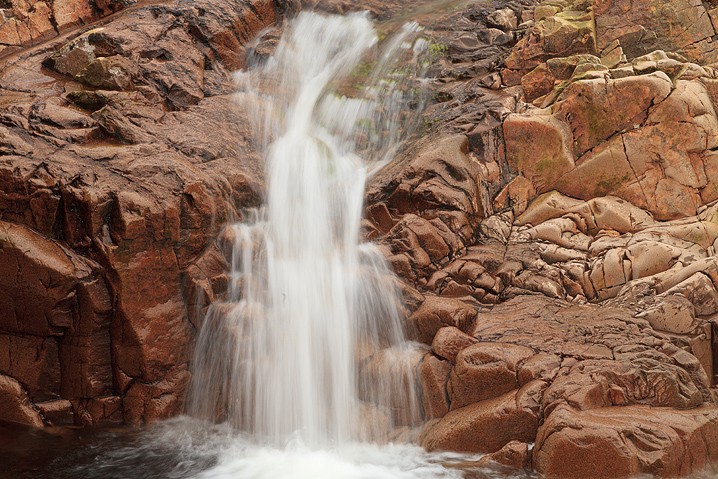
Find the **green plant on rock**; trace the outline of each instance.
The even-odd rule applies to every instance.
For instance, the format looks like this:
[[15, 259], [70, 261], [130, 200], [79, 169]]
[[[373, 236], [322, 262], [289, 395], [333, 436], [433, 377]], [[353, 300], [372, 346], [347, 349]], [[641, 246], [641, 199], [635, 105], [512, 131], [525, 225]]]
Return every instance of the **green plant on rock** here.
[[434, 58], [443, 57], [448, 54], [448, 46], [442, 43], [430, 41], [427, 50], [430, 56]]

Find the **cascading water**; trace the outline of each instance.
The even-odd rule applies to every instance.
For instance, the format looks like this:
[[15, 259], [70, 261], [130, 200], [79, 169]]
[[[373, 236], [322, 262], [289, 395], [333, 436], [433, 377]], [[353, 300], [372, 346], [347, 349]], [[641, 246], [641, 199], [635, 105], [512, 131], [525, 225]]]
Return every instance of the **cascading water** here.
[[[368, 171], [393, 155], [403, 132], [411, 129], [421, 105], [421, 89], [400, 80], [415, 81], [421, 66], [419, 58], [428, 43], [419, 37], [417, 24], [407, 24], [380, 49], [377, 35], [366, 13], [335, 17], [302, 12], [287, 29], [273, 57], [265, 63], [238, 75], [238, 100], [250, 113], [267, 166], [268, 190], [265, 210], [254, 212], [252, 221], [232, 226], [227, 235], [232, 245], [232, 269], [227, 301], [211, 305], [198, 341], [189, 406], [191, 416], [224, 420], [253, 435], [255, 442], [280, 446], [293, 437], [316, 449], [362, 439], [383, 439], [395, 425], [415, 425], [420, 418], [410, 358], [415, 348], [404, 341], [395, 280], [375, 246], [359, 242], [365, 181]], [[373, 70], [370, 81], [354, 98], [341, 95], [341, 90], [358, 90], [353, 83], [364, 69]]]

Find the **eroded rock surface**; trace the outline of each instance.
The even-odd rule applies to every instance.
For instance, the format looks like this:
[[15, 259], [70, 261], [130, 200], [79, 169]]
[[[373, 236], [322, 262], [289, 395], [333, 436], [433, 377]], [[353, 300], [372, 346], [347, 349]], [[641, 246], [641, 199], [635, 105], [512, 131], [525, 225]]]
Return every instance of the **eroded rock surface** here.
[[[426, 448], [496, 453], [535, 441], [526, 463], [547, 477], [629, 477], [644, 473], [662, 476], [687, 475], [715, 462], [716, 420], [714, 317], [716, 313], [716, 200], [713, 173], [717, 133], [714, 54], [713, 8], [703, 2], [654, 2], [655, 8], [629, 2], [597, 1], [511, 5], [520, 25], [513, 30], [519, 43], [478, 82], [458, 75], [437, 87], [442, 93], [427, 115], [438, 120], [433, 135], [377, 176], [368, 193], [368, 234], [384, 243], [387, 257], [406, 284], [404, 289], [413, 311], [408, 322], [417, 339], [433, 347], [420, 366], [427, 424], [419, 439]], [[463, 66], [464, 51], [449, 49], [447, 60]], [[657, 15], [682, 27], [667, 30]], [[500, 73], [497, 85], [488, 80]]]
[[[234, 91], [230, 72], [244, 62], [243, 45], [263, 28], [276, 22], [284, 7], [271, 1], [204, 2], [168, 2], [130, 8], [117, 16], [9, 57], [0, 70], [0, 264], [3, 270], [0, 303], [0, 373], [15, 379], [3, 394], [17, 393], [15, 408], [0, 408], [0, 418], [32, 423], [57, 423], [140, 422], [180, 413], [192, 347], [202, 309], [226, 283], [224, 257], [212, 243], [222, 225], [241, 208], [258, 204], [263, 185], [261, 166], [248, 144], [247, 120], [228, 97]], [[69, 2], [48, 2], [56, 32], [97, 18], [115, 4], [75, 2], [89, 15], [61, 21]], [[14, 20], [21, 20], [20, 3], [13, 2]], [[16, 44], [28, 44], [45, 35], [39, 34]], [[36, 1], [35, 15], [42, 12]]]

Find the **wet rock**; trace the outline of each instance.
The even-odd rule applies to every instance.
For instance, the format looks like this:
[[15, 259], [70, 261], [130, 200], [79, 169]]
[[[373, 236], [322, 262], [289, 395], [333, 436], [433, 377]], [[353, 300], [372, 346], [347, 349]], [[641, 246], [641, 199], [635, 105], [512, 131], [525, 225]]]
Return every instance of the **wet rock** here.
[[524, 469], [530, 467], [531, 459], [530, 447], [528, 443], [517, 441], [510, 441], [497, 452], [489, 454], [485, 457], [486, 460], [491, 462], [518, 469]]
[[[225, 264], [202, 257], [223, 223], [241, 209], [258, 203], [263, 182], [257, 157], [250, 146], [244, 113], [220, 95], [233, 91], [233, 79], [220, 58], [209, 53], [225, 34], [241, 43], [277, 18], [273, 2], [235, 2], [231, 8], [221, 8], [213, 1], [186, 8], [171, 2], [127, 10], [99, 28], [80, 30], [76, 36], [21, 52], [0, 69], [2, 92], [19, 89], [29, 92], [13, 94], [11, 104], [3, 103], [2, 160], [0, 164], [0, 236], [2, 263], [7, 270], [0, 299], [4, 311], [0, 343], [0, 372], [20, 382], [46, 422], [59, 423], [74, 420], [77, 424], [136, 423], [174, 415], [182, 410], [196, 316], [190, 321], [188, 309], [197, 303], [194, 289], [185, 297], [187, 286], [206, 278], [212, 289], [220, 283]], [[111, 2], [92, 2], [94, 15], [104, 15], [114, 10]], [[74, 3], [64, 2], [63, 18], [69, 23]]]
[[426, 419], [442, 418], [449, 410], [449, 399], [447, 393], [447, 384], [451, 367], [450, 363], [442, 360], [432, 355], [426, 355], [421, 365], [419, 373], [422, 390], [422, 403]]
[[43, 427], [43, 421], [38, 411], [33, 408], [26, 393], [18, 382], [11, 377], [0, 375], [0, 402], [3, 406], [0, 410], [0, 419], [7, 421], [39, 427]]
[[74, 414], [72, 404], [69, 400], [64, 400], [56, 400], [36, 403], [36, 406], [40, 411], [45, 423], [56, 426], [73, 425], [75, 422]]

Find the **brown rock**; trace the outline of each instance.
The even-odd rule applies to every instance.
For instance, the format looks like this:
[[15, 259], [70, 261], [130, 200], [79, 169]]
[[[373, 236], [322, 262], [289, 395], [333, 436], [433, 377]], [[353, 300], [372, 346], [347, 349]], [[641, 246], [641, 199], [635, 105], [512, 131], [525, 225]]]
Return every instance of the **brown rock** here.
[[91, 2], [84, 0], [72, 0], [74, 1], [56, 2], [52, 2], [52, 15], [58, 30], [62, 30], [68, 27], [88, 22], [95, 17]]
[[496, 397], [518, 387], [517, 371], [520, 363], [526, 360], [534, 354], [532, 350], [528, 348], [507, 343], [478, 343], [463, 349], [456, 358], [456, 364], [452, 370], [448, 388], [451, 401], [451, 411], [473, 403]]
[[[242, 43], [276, 19], [275, 3], [238, 1], [220, 6], [211, 0], [186, 8], [173, 2], [140, 6], [116, 16], [100, 28], [79, 32], [74, 40], [63, 39], [23, 51], [0, 68], [0, 86], [19, 91], [3, 103], [1, 115], [10, 119], [0, 128], [0, 193], [2, 260], [5, 270], [0, 306], [9, 313], [0, 318], [0, 373], [10, 375], [25, 386], [30, 399], [44, 406], [49, 421], [66, 420], [67, 403], [56, 403], [61, 399], [71, 401], [78, 424], [149, 421], [181, 412], [194, 329], [183, 294], [203, 273], [213, 294], [220, 284], [222, 263], [206, 259], [193, 268], [228, 217], [237, 217], [239, 210], [258, 203], [262, 187], [261, 166], [249, 143], [244, 113], [222, 95], [233, 92], [233, 81], [227, 68], [209, 51], [227, 35]], [[44, 8], [51, 4], [58, 18], [68, 25], [86, 22], [87, 2], [36, 3], [33, 15], [51, 16]], [[30, 37], [30, 27], [41, 30], [39, 20], [28, 20], [17, 45], [37, 40], [40, 35]], [[113, 2], [92, 2], [94, 15], [105, 15], [117, 10]], [[186, 302], [195, 304], [194, 290]], [[0, 32], [9, 24], [2, 17]], [[75, 78], [92, 87], [87, 91]]]
[[33, 408], [28, 398], [26, 393], [17, 381], [8, 376], [0, 375], [0, 403], [2, 406], [0, 409], [0, 419], [7, 421], [30, 425], [37, 427], [42, 427], [43, 423], [42, 419], [38, 411]]
[[579, 412], [567, 407], [559, 409], [550, 414], [539, 430], [533, 455], [534, 468], [547, 478], [622, 478], [645, 474], [667, 477], [683, 476], [700, 470], [716, 459], [718, 448], [718, 414], [714, 406], [683, 411], [642, 406], [604, 408]]
[[438, 450], [449, 450], [474, 453], [479, 452], [497, 452], [512, 440], [527, 442], [532, 441], [538, 428], [538, 410], [535, 404], [535, 398], [546, 385], [539, 381], [528, 384], [518, 391], [512, 391], [496, 398], [476, 403], [452, 411], [422, 432], [419, 441], [422, 446], [431, 451]]
[[564, 90], [554, 108], [556, 117], [567, 123], [573, 132], [573, 143], [575, 155], [579, 156], [617, 132], [643, 122], [646, 118], [649, 107], [662, 101], [670, 94], [672, 86], [670, 79], [663, 73], [607, 81], [603, 80], [582, 80], [574, 82]]
[[511, 31], [517, 27], [517, 17], [515, 12], [509, 8], [503, 8], [505, 9], [496, 10], [487, 17], [487, 23], [489, 26], [497, 28], [507, 32]]
[[442, 418], [449, 410], [449, 401], [447, 391], [447, 384], [451, 368], [451, 364], [432, 355], [426, 355], [420, 366], [419, 377], [422, 394], [422, 402], [426, 419]]
[[620, 406], [631, 404], [645, 404], [658, 407], [663, 406], [684, 409], [699, 406], [704, 402], [701, 392], [687, 372], [679, 366], [674, 365], [668, 357], [652, 358], [657, 353], [647, 352], [625, 355], [625, 359], [616, 361], [598, 360], [590, 360], [578, 362], [563, 375], [558, 376], [544, 394], [544, 407], [547, 413], [564, 403], [581, 410], [600, 408], [613, 405]]
[[554, 354], [540, 353], [532, 356], [519, 366], [518, 373], [518, 380], [520, 385], [524, 385], [531, 381], [539, 379], [548, 382], [552, 381], [556, 376], [559, 370], [561, 363], [560, 357]]
[[595, 41], [594, 22], [591, 14], [578, 11], [565, 11], [545, 18], [537, 23], [519, 42], [506, 59], [505, 64], [508, 69], [529, 71], [547, 59], [553, 57], [565, 57], [579, 53], [595, 53], [596, 48]]
[[530, 72], [523, 76], [521, 80], [521, 85], [525, 95], [526, 101], [531, 102], [536, 99], [549, 93], [553, 90], [556, 78], [546, 64], [542, 63], [535, 68]]
[[432, 342], [432, 350], [439, 356], [452, 362], [456, 361], [456, 356], [464, 349], [476, 343], [476, 339], [468, 335], [457, 328], [452, 326], [447, 326], [439, 329]]
[[571, 144], [572, 134], [566, 124], [548, 115], [517, 115], [511, 115], [504, 121], [503, 128], [506, 147], [506, 156], [509, 163], [518, 173], [531, 181], [537, 193], [544, 193], [565, 174], [575, 168]]
[[522, 469], [530, 467], [531, 461], [531, 455], [528, 443], [513, 440], [508, 443], [498, 451], [487, 455], [485, 458], [489, 461], [516, 469]]
[[596, 35], [599, 49], [603, 49], [614, 40], [619, 40], [630, 59], [659, 48], [666, 50], [680, 50], [691, 59], [697, 61], [715, 61], [715, 51], [710, 44], [709, 39], [714, 33], [710, 18], [703, 4], [689, 0], [661, 1], [651, 4], [629, 0], [602, 0], [594, 2], [594, 13], [596, 20]]
[[470, 327], [477, 315], [476, 309], [459, 300], [450, 298], [444, 298], [433, 296], [427, 296], [419, 308], [413, 313], [409, 319], [409, 323], [415, 328], [419, 341], [427, 344], [431, 344], [436, 333], [444, 326], [453, 326], [465, 332]]
[[67, 400], [56, 400], [50, 401], [36, 403], [36, 406], [39, 410], [44, 420], [47, 424], [57, 426], [74, 424], [74, 414], [71, 402]]
[[537, 196], [532, 182], [524, 177], [519, 175], [510, 182], [494, 199], [494, 208], [497, 210], [502, 210], [506, 208], [511, 208], [515, 216], [522, 215], [533, 198]]

